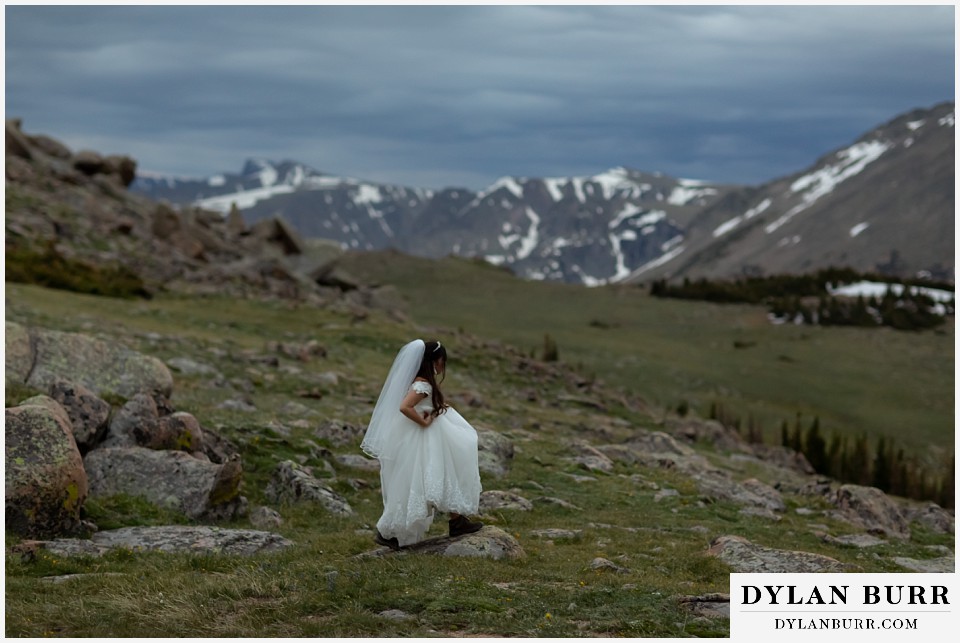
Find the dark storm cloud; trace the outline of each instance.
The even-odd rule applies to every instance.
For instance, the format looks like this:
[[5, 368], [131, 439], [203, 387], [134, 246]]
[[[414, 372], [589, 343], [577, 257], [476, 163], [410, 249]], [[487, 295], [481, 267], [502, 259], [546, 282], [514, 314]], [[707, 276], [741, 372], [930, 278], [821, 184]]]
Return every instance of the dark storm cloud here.
[[48, 133], [73, 146], [133, 154], [144, 169], [187, 175], [207, 175], [237, 169], [247, 156], [299, 159], [325, 172], [420, 186], [464, 185], [479, 189], [501, 175], [544, 176], [592, 174], [617, 165], [687, 177], [754, 183], [797, 170], [904, 110], [953, 99], [954, 6], [894, 7], [555, 6], [47, 7], [6, 7], [7, 115], [23, 117], [26, 131]]

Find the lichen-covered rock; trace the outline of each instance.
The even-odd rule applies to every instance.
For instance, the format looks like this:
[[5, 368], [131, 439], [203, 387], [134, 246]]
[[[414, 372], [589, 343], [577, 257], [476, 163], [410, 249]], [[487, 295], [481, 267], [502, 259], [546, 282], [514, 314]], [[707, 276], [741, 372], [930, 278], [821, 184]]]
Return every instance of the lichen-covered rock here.
[[373, 459], [357, 454], [345, 454], [335, 456], [336, 461], [342, 465], [352, 468], [368, 471], [379, 471], [381, 467], [379, 460]]
[[609, 473], [613, 471], [613, 462], [609, 457], [599, 450], [588, 443], [580, 441], [573, 444], [572, 448], [575, 454], [571, 461], [580, 466], [590, 471]]
[[149, 527], [129, 527], [97, 532], [89, 539], [61, 539], [43, 542], [43, 546], [47, 551], [60, 556], [90, 555], [99, 556], [113, 550], [180, 552], [234, 555], [249, 555], [277, 551], [296, 544], [274, 532], [239, 529], [229, 529], [207, 526], [172, 525]]
[[92, 496], [110, 496], [120, 494], [143, 497], [154, 504], [179, 510], [188, 517], [197, 519], [228, 518], [244, 513], [246, 501], [240, 494], [239, 487], [243, 471], [238, 458], [222, 464], [207, 462], [180, 451], [161, 451], [136, 446], [132, 447], [109, 447], [92, 450], [84, 459]]
[[25, 536], [46, 536], [73, 532], [81, 527], [80, 510], [88, 494], [88, 482], [81, 455], [72, 434], [70, 419], [65, 410], [54, 400], [46, 396], [36, 396], [22, 402], [19, 406], [5, 409], [5, 512], [6, 528]]
[[878, 488], [847, 484], [840, 487], [831, 500], [838, 509], [841, 517], [873, 533], [881, 533], [897, 539], [910, 539], [909, 525], [899, 506]]
[[943, 509], [938, 505], [934, 503], [930, 503], [920, 508], [915, 510], [910, 513], [910, 521], [918, 523], [937, 533], [955, 533], [955, 517]]
[[31, 333], [35, 347], [35, 362], [26, 383], [42, 390], [47, 390], [58, 378], [84, 385], [99, 396], [111, 394], [127, 398], [141, 392], [160, 394], [169, 398], [173, 385], [172, 375], [164, 363], [158, 359], [130, 350], [115, 343], [105, 341], [81, 334], [39, 329], [33, 329]]
[[314, 477], [306, 470], [295, 462], [287, 460], [279, 463], [276, 467], [265, 491], [268, 500], [275, 503], [294, 503], [304, 501], [316, 502], [330, 512], [339, 515], [351, 515], [355, 512], [346, 500]]
[[516, 539], [500, 528], [486, 525], [478, 531], [464, 536], [431, 538], [409, 546], [404, 547], [396, 551], [386, 547], [382, 547], [358, 555], [357, 558], [412, 555], [417, 554], [437, 555], [451, 557], [486, 558], [495, 560], [524, 558], [526, 554]]
[[933, 559], [916, 559], [905, 557], [894, 557], [893, 560], [896, 564], [913, 572], [922, 573], [955, 573], [955, 559], [954, 554]]
[[269, 507], [263, 506], [259, 506], [249, 513], [249, 517], [250, 523], [255, 527], [259, 529], [277, 529], [282, 525], [283, 521], [281, 515], [276, 511]]
[[731, 567], [734, 572], [741, 573], [801, 573], [854, 571], [851, 566], [829, 557], [808, 552], [773, 549], [757, 545], [740, 536], [726, 535], [715, 538], [711, 543], [707, 554], [718, 558]]
[[726, 473], [716, 470], [711, 470], [702, 472], [691, 473], [700, 493], [709, 499], [729, 501], [746, 506], [781, 512], [785, 510], [785, 505], [778, 491], [769, 486], [754, 479], [740, 483], [734, 480]]
[[138, 435], [141, 439], [156, 432], [160, 421], [159, 409], [154, 398], [146, 393], [138, 393], [125, 402], [113, 415], [110, 421], [107, 436], [103, 442], [103, 447], [135, 446], [139, 444]]
[[191, 414], [184, 412], [176, 412], [159, 418], [156, 423], [148, 428], [143, 425], [133, 427], [132, 434], [137, 445], [152, 449], [185, 451], [191, 453], [202, 450], [204, 442], [204, 433], [197, 419]]
[[313, 432], [314, 437], [325, 440], [336, 446], [341, 446], [350, 444], [359, 443], [367, 427], [345, 422], [341, 420], [333, 419], [324, 422], [316, 428]]
[[85, 386], [64, 380], [59, 380], [50, 387], [50, 396], [62, 406], [69, 415], [73, 436], [82, 455], [95, 446], [103, 438], [106, 431], [111, 408], [110, 404], [97, 396]]

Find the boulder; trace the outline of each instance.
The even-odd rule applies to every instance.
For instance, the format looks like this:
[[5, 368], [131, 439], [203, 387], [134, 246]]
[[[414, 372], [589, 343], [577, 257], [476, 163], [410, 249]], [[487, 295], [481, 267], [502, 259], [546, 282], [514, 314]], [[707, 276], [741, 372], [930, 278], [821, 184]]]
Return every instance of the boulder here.
[[235, 517], [245, 512], [246, 499], [241, 496], [239, 488], [243, 469], [237, 457], [223, 464], [207, 462], [180, 451], [159, 451], [137, 446], [129, 447], [108, 447], [92, 450], [84, 459], [92, 496], [110, 496], [120, 494], [143, 497], [155, 505], [176, 509], [192, 519], [219, 519]]
[[346, 500], [314, 477], [300, 465], [288, 460], [278, 463], [265, 491], [265, 495], [268, 500], [275, 503], [293, 503], [306, 501], [317, 503], [331, 513], [339, 515], [353, 515], [354, 511]]
[[15, 383], [22, 384], [27, 380], [33, 367], [35, 357], [35, 353], [30, 335], [26, 328], [14, 322], [7, 321], [5, 327], [5, 381], [8, 386]]
[[137, 445], [146, 446], [138, 440], [138, 436], [142, 439], [155, 433], [158, 429], [160, 418], [156, 402], [152, 396], [144, 393], [138, 393], [125, 402], [113, 415], [110, 420], [106, 438], [102, 445], [106, 447], [133, 446]]
[[896, 503], [878, 488], [848, 484], [840, 486], [831, 500], [838, 510], [840, 517], [873, 533], [881, 533], [889, 537], [900, 539], [910, 539], [910, 531], [908, 521]]
[[281, 516], [277, 511], [265, 506], [260, 506], [250, 512], [249, 517], [250, 523], [255, 527], [259, 529], [277, 529], [282, 525], [283, 521]]
[[372, 459], [361, 455], [353, 454], [344, 454], [335, 456], [336, 461], [342, 465], [348, 467], [372, 472], [381, 470], [380, 461], [376, 459]]
[[66, 160], [72, 157], [72, 151], [64, 144], [46, 135], [28, 135], [27, 137], [31, 146], [49, 156], [59, 159]]
[[169, 397], [172, 391], [173, 381], [170, 371], [162, 361], [123, 347], [114, 342], [109, 342], [76, 333], [34, 329], [31, 334], [35, 342], [35, 364], [25, 383], [45, 391], [60, 378], [85, 386], [98, 396], [116, 395], [128, 399], [139, 392], [148, 392]]
[[600, 572], [606, 571], [623, 574], [630, 573], [629, 569], [618, 565], [607, 559], [600, 557], [595, 557], [589, 565], [589, 569]]
[[710, 593], [706, 594], [693, 596], [678, 596], [677, 600], [681, 607], [687, 610], [696, 616], [713, 619], [718, 618], [730, 619], [730, 598], [729, 594], [721, 593]]
[[71, 162], [72, 166], [84, 174], [91, 176], [105, 172], [106, 166], [106, 161], [99, 153], [89, 150], [82, 150], [73, 155]]
[[951, 555], [933, 559], [916, 559], [905, 557], [894, 557], [893, 560], [896, 564], [913, 572], [922, 573], [942, 573], [951, 574], [955, 573], [955, 556]]
[[43, 548], [57, 556], [99, 556], [114, 550], [143, 551], [153, 551], [229, 555], [251, 555], [279, 551], [295, 544], [291, 541], [273, 532], [241, 529], [226, 529], [209, 526], [172, 525], [174, 526], [128, 527], [94, 533], [91, 539], [61, 539], [42, 542]]
[[58, 380], [50, 387], [50, 396], [64, 408], [70, 419], [73, 437], [81, 454], [84, 454], [96, 445], [105, 435], [111, 410], [110, 404], [95, 395], [83, 385], [71, 383], [65, 380]]
[[815, 475], [816, 471], [803, 454], [787, 447], [779, 445], [752, 444], [750, 447], [756, 457], [770, 464], [798, 473], [806, 475]]
[[172, 368], [178, 372], [187, 375], [219, 375], [218, 371], [213, 367], [203, 363], [199, 362], [187, 357], [172, 358], [166, 361], [167, 366]]
[[707, 443], [722, 451], [749, 451], [749, 447], [735, 429], [730, 428], [715, 420], [708, 420], [692, 417], [667, 418], [664, 425], [666, 430], [673, 436], [689, 443]]
[[937, 533], [955, 533], [955, 517], [934, 503], [929, 503], [923, 507], [913, 510], [910, 514], [910, 521], [918, 523]]
[[5, 411], [5, 506], [6, 528], [25, 536], [46, 536], [73, 532], [81, 528], [80, 510], [88, 494], [88, 481], [81, 456], [73, 436], [70, 418], [65, 410], [54, 400], [46, 396], [35, 396]]
[[135, 160], [127, 156], [117, 155], [111, 155], [106, 158], [104, 162], [104, 167], [105, 173], [116, 177], [120, 184], [124, 187], [128, 187], [134, 180], [136, 176], [136, 170], [137, 164]]
[[580, 537], [582, 533], [582, 530], [570, 530], [554, 528], [549, 528], [545, 529], [533, 530], [529, 533], [535, 537], [553, 540], [560, 539], [575, 539]]
[[495, 510], [510, 510], [529, 511], [533, 509], [533, 504], [528, 500], [514, 493], [505, 491], [491, 490], [480, 493], [479, 508], [480, 513], [488, 513]]
[[6, 131], [5, 155], [18, 157], [29, 160], [33, 157], [31, 150], [31, 146], [27, 137], [22, 132], [20, 128], [21, 124], [19, 119], [6, 119], [5, 127]]
[[707, 554], [718, 558], [731, 567], [732, 571], [738, 573], [807, 573], [856, 571], [852, 567], [837, 560], [823, 555], [806, 552], [773, 549], [757, 545], [740, 536], [726, 535], [715, 538], [711, 543]]
[[576, 464], [590, 471], [608, 473], [612, 472], [613, 468], [613, 461], [602, 452], [588, 443], [580, 441], [573, 444], [572, 449], [576, 455], [571, 460]]
[[313, 436], [319, 439], [325, 440], [334, 445], [341, 446], [359, 443], [366, 430], [365, 426], [352, 424], [335, 419], [324, 422], [313, 431]]
[[478, 462], [480, 471], [498, 477], [502, 477], [508, 473], [510, 463], [514, 456], [514, 445], [510, 439], [495, 431], [478, 427], [477, 431], [478, 439]]
[[700, 494], [713, 500], [727, 501], [746, 506], [759, 508], [777, 512], [785, 511], [785, 505], [779, 492], [775, 489], [754, 479], [739, 483], [734, 480], [726, 473], [716, 470], [708, 470], [701, 472], [687, 472], [692, 476]]

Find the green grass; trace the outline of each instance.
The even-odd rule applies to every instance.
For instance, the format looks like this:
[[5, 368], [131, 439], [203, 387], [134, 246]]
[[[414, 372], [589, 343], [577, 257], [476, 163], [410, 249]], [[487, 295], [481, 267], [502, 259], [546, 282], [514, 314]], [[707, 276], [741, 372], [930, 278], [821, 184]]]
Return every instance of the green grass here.
[[[557, 341], [561, 361], [581, 366], [609, 384], [617, 383], [655, 405], [674, 408], [684, 400], [703, 415], [715, 400], [746, 420], [751, 413], [765, 430], [769, 441], [778, 440], [781, 420], [792, 422], [799, 411], [806, 418], [805, 427], [817, 414], [823, 431], [889, 437], [912, 452], [924, 453], [931, 444], [951, 454], [954, 449], [954, 340], [952, 319], [944, 332], [911, 333], [892, 330], [770, 325], [763, 306], [727, 305], [650, 298], [638, 287], [616, 286], [589, 289], [568, 284], [529, 282], [517, 279], [498, 268], [452, 257], [435, 262], [390, 252], [349, 254], [345, 268], [367, 279], [396, 286], [408, 302], [413, 321], [442, 329], [457, 329], [500, 340], [540, 355], [546, 332]], [[736, 349], [735, 342], [750, 346]]]
[[[657, 429], [657, 418], [621, 401], [621, 392], [600, 385], [592, 394], [606, 406], [605, 413], [560, 398], [581, 395], [563, 367], [533, 375], [508, 348], [494, 349], [486, 337], [531, 350], [548, 330], [558, 339], [563, 363], [579, 363], [609, 383], [624, 377], [630, 394], [669, 402], [713, 390], [709, 374], [738, 370], [710, 363], [709, 355], [727, 351], [739, 359], [760, 359], [732, 351], [731, 340], [739, 333], [766, 333], [755, 353], [781, 329], [735, 324], [755, 317], [754, 311], [656, 302], [630, 291], [573, 289], [546, 283], [525, 288], [496, 270], [452, 261], [443, 270], [481, 284], [481, 270], [501, 298], [456, 297], [446, 276], [432, 272], [423, 282], [434, 298], [404, 287], [415, 321], [404, 325], [377, 313], [360, 322], [343, 313], [283, 303], [161, 296], [149, 301], [126, 301], [7, 283], [7, 320], [49, 328], [97, 334], [163, 359], [186, 356], [214, 367], [220, 375], [176, 375], [172, 403], [239, 445], [245, 468], [242, 492], [254, 506], [264, 502], [264, 490], [277, 461], [299, 459], [323, 472], [308, 441], [318, 442], [312, 428], [330, 417], [365, 424], [396, 350], [411, 337], [439, 334], [452, 348], [445, 393], [474, 392], [485, 405], [459, 409], [472, 423], [499, 431], [514, 440], [516, 456], [503, 480], [482, 475], [484, 489], [517, 490], [528, 499], [547, 494], [582, 507], [581, 511], [539, 504], [534, 512], [498, 511], [482, 519], [515, 535], [527, 554], [522, 560], [497, 561], [415, 556], [357, 559], [356, 555], [374, 549], [371, 529], [382, 511], [378, 474], [335, 465], [334, 489], [347, 498], [357, 515], [339, 518], [305, 505], [277, 506], [285, 522], [278, 532], [297, 543], [287, 551], [248, 558], [116, 551], [102, 558], [60, 559], [42, 551], [29, 561], [11, 550], [21, 539], [6, 534], [6, 636], [265, 636], [539, 636], [727, 637], [728, 623], [693, 617], [678, 606], [677, 596], [728, 591], [728, 567], [703, 554], [712, 538], [735, 533], [763, 545], [826, 554], [867, 571], [893, 571], [892, 556], [931, 557], [929, 545], [953, 546], [953, 537], [918, 531], [916, 539], [865, 551], [825, 543], [813, 534], [808, 519], [788, 511], [780, 524], [741, 515], [737, 505], [701, 502], [692, 481], [672, 471], [617, 465], [612, 474], [594, 474], [595, 481], [578, 482], [567, 474], [588, 474], [569, 462], [569, 442], [582, 438], [596, 444], [627, 439], [634, 430]], [[103, 529], [134, 525], [190, 523], [186, 518], [133, 497], [88, 500], [87, 515]], [[269, 353], [269, 341], [302, 342], [318, 340], [328, 353], [304, 363], [279, 355], [279, 368], [241, 357]], [[323, 389], [321, 397], [299, 397], [317, 374], [336, 371], [340, 383]], [[258, 410], [248, 413], [217, 408], [243, 386]], [[582, 531], [578, 538], [548, 542], [531, 533], [548, 527]], [[599, 555], [630, 570], [625, 575], [594, 571], [588, 565]], [[807, 340], [778, 338], [778, 342], [839, 347], [842, 342], [824, 333]], [[785, 392], [755, 374], [747, 374], [739, 386]], [[635, 481], [634, 476], [681, 494], [655, 503], [655, 489]], [[851, 526], [817, 515], [834, 535], [850, 533]], [[411, 619], [391, 622], [378, 614], [391, 608], [405, 611]], [[293, 399], [317, 414], [303, 416], [282, 410]], [[617, 322], [616, 329], [590, 328], [589, 321], [597, 316]], [[326, 445], [337, 453], [359, 453], [358, 444]], [[63, 574], [86, 574], [58, 585], [43, 578]], [[706, 354], [684, 344], [685, 336], [707, 345]], [[821, 502], [787, 496], [791, 508]], [[415, 274], [396, 268], [398, 286]], [[446, 522], [438, 519], [429, 535], [442, 535]], [[8, 400], [31, 391], [8, 388]], [[246, 518], [223, 525], [249, 529]], [[912, 336], [921, 347], [933, 338]], [[862, 346], [874, 338], [856, 336]]]

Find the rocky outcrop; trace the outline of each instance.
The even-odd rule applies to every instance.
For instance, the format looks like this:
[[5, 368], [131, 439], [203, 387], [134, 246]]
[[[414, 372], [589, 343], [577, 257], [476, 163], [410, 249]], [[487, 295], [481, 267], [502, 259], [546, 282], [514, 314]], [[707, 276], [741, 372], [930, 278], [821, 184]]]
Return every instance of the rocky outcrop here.
[[33, 367], [35, 356], [35, 352], [30, 334], [25, 327], [14, 322], [5, 321], [5, 379], [6, 385], [25, 383]]
[[45, 396], [37, 396], [26, 400], [19, 405], [5, 410], [5, 516], [7, 529], [25, 536], [46, 536], [74, 532], [81, 528], [80, 510], [88, 494], [88, 481], [81, 456], [73, 436], [70, 418], [65, 410], [53, 399]]
[[225, 529], [208, 526], [175, 526], [130, 527], [98, 532], [92, 535], [91, 539], [62, 539], [40, 542], [38, 546], [58, 556], [100, 556], [113, 550], [178, 552], [229, 555], [251, 555], [279, 551], [296, 544], [272, 532], [240, 529]]
[[916, 522], [936, 533], [955, 533], [955, 517], [934, 503], [930, 503], [909, 512], [909, 518], [911, 522]]
[[479, 508], [480, 513], [488, 513], [492, 511], [503, 510], [529, 511], [533, 509], [532, 502], [515, 493], [504, 491], [491, 490], [480, 493]]
[[872, 533], [880, 533], [893, 538], [910, 539], [910, 531], [908, 522], [899, 506], [880, 489], [855, 485], [842, 485], [830, 500], [838, 509], [833, 515], [860, 527]]
[[288, 460], [279, 463], [276, 467], [265, 491], [265, 495], [269, 501], [276, 503], [314, 502], [333, 514], [340, 515], [353, 515], [354, 511], [345, 499], [311, 475], [309, 471], [297, 463]]
[[725, 535], [715, 538], [711, 543], [707, 554], [716, 557], [728, 565], [734, 573], [803, 573], [856, 571], [850, 566], [830, 557], [807, 552], [774, 549], [757, 545], [740, 536]]
[[589, 471], [594, 472], [610, 473], [613, 469], [613, 461], [600, 450], [585, 442], [581, 441], [575, 443], [571, 446], [575, 454], [569, 461]]
[[259, 506], [249, 513], [249, 518], [250, 522], [255, 528], [264, 530], [271, 529], [277, 529], [282, 525], [283, 521], [281, 516], [277, 511], [265, 506]]
[[247, 500], [239, 494], [242, 471], [239, 458], [220, 464], [208, 462], [179, 451], [159, 451], [135, 446], [131, 447], [109, 447], [92, 450], [84, 459], [92, 496], [110, 496], [118, 494], [143, 497], [156, 505], [175, 509], [193, 519], [228, 519], [245, 513]]
[[331, 444], [337, 446], [342, 446], [350, 444], [358, 444], [366, 430], [365, 426], [352, 424], [335, 419], [326, 421], [319, 425], [313, 432], [314, 437], [327, 441]]

